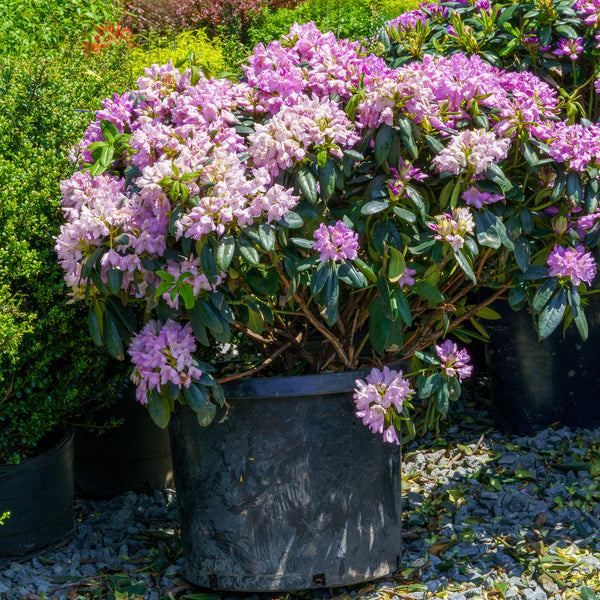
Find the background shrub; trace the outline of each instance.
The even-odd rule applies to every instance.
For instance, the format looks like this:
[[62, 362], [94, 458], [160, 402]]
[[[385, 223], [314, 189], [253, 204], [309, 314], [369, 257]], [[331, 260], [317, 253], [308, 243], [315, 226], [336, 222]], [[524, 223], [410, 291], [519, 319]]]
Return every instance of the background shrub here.
[[248, 40], [250, 47], [254, 47], [258, 42], [267, 43], [287, 33], [294, 22], [303, 23], [313, 21], [321, 31], [334, 31], [339, 38], [361, 39], [371, 37], [383, 21], [378, 17], [377, 6], [366, 0], [328, 0], [324, 2], [320, 0], [310, 0], [293, 8], [265, 9], [250, 28], [248, 34]]
[[59, 206], [59, 181], [69, 175], [72, 168], [67, 158], [68, 148], [78, 141], [90, 120], [90, 112], [99, 108], [99, 100], [113, 92], [123, 91], [132, 85], [118, 53], [101, 59], [87, 58], [83, 53], [0, 59], [0, 187], [0, 462], [17, 462], [33, 451], [48, 433], [58, 425], [87, 420], [90, 411], [124, 393], [125, 381], [124, 366], [109, 358], [105, 352], [89, 342], [86, 319], [79, 306], [68, 304], [62, 270], [57, 263], [53, 240], [63, 219]]
[[3, 0], [0, 4], [0, 56], [19, 56], [30, 52], [55, 48], [62, 44], [80, 43], [93, 37], [96, 25], [119, 22], [124, 12], [120, 2], [101, 0]]
[[142, 74], [144, 67], [149, 67], [154, 63], [163, 64], [171, 60], [173, 64], [187, 56], [190, 51], [194, 53], [197, 64], [201, 65], [211, 73], [218, 73], [226, 69], [226, 64], [220, 39], [216, 37], [210, 40], [203, 28], [190, 31], [185, 31], [173, 37], [159, 36], [148, 36], [146, 40], [140, 39], [137, 46], [129, 52], [130, 68], [134, 78]]

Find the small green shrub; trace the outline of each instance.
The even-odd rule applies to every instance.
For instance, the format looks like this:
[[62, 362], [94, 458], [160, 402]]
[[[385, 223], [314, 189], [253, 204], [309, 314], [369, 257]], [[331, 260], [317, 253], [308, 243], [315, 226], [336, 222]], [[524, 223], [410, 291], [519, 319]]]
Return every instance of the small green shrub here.
[[339, 38], [362, 39], [372, 37], [382, 22], [373, 9], [372, 4], [369, 0], [328, 0], [324, 2], [317, 0], [310, 0], [294, 8], [282, 8], [275, 10], [265, 9], [255, 23], [249, 30], [249, 43], [251, 47], [255, 46], [258, 42], [267, 43], [272, 40], [277, 39], [289, 31], [294, 22], [303, 23], [313, 21], [321, 31], [333, 31]]
[[33, 452], [47, 434], [58, 425], [87, 420], [90, 410], [114, 399], [123, 387], [124, 369], [109, 358], [104, 351], [89, 343], [85, 317], [78, 306], [69, 304], [61, 269], [57, 264], [53, 237], [58, 233], [61, 221], [59, 181], [71, 172], [67, 151], [83, 134], [91, 112], [99, 107], [99, 100], [112, 92], [128, 89], [132, 83], [122, 80], [128, 72], [118, 54], [91, 58], [78, 54], [55, 53], [44, 57], [0, 59], [0, 193], [0, 462], [17, 462]]
[[61, 44], [88, 39], [93, 35], [95, 27], [104, 23], [118, 21], [122, 14], [122, 7], [117, 1], [109, 2], [102, 0], [3, 0], [0, 4], [0, 56], [20, 56], [36, 50], [45, 50], [59, 47]]
[[161, 37], [150, 37], [144, 42], [140, 39], [138, 45], [129, 54], [131, 65], [132, 75], [136, 77], [143, 74], [143, 68], [148, 67], [154, 63], [163, 64], [171, 60], [173, 64], [186, 57], [188, 53], [193, 52], [198, 63], [210, 73], [219, 73], [224, 70], [226, 66], [221, 44], [219, 38], [209, 39], [206, 33], [202, 28], [196, 30], [183, 32], [171, 38]]

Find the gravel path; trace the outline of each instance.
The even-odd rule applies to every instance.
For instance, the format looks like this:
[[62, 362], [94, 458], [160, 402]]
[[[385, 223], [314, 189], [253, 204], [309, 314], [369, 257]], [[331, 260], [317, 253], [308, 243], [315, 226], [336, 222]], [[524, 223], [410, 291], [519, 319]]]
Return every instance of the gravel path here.
[[[450, 600], [485, 599], [564, 600], [571, 598], [591, 600], [600, 596], [600, 430], [548, 429], [529, 437], [504, 436], [492, 428], [486, 415], [472, 411], [459, 416], [461, 425], [448, 428], [439, 439], [429, 435], [410, 444], [403, 457], [403, 559], [401, 571], [393, 578], [351, 587], [308, 591], [295, 594], [223, 595], [223, 600], [254, 600], [308, 598], [416, 600], [436, 597]], [[0, 599], [5, 600], [49, 598], [59, 600], [99, 599], [208, 600], [219, 596], [194, 588], [185, 581], [177, 532], [176, 496], [173, 490], [157, 490], [151, 495], [129, 493], [101, 503], [77, 500], [78, 526], [76, 536], [69, 544], [29, 560], [0, 562]]]

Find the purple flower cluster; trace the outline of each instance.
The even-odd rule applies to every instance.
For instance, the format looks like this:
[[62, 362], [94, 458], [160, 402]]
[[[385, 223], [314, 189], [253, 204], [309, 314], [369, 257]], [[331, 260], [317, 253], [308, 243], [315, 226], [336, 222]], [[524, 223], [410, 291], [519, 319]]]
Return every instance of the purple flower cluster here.
[[179, 388], [184, 387], [189, 387], [193, 380], [200, 378], [202, 372], [194, 366], [192, 354], [196, 349], [196, 343], [189, 322], [184, 326], [170, 319], [163, 325], [154, 320], [150, 320], [146, 325], [133, 339], [128, 351], [135, 369], [130, 378], [136, 385], [136, 399], [143, 404], [148, 404], [148, 394], [153, 390], [160, 392], [162, 387], [170, 383]]
[[354, 399], [357, 410], [356, 414], [372, 432], [383, 434], [384, 441], [396, 444], [400, 444], [397, 433], [392, 421], [394, 411], [398, 414], [402, 413], [403, 401], [411, 397], [413, 393], [408, 380], [402, 377], [402, 371], [394, 371], [385, 366], [382, 371], [374, 368], [364, 380], [356, 380], [355, 385]]
[[442, 363], [442, 367], [445, 374], [449, 377], [457, 377], [460, 382], [471, 376], [473, 367], [469, 365], [470, 357], [466, 349], [459, 349], [455, 343], [448, 339], [435, 346], [435, 350]]
[[358, 234], [351, 229], [342, 221], [337, 221], [335, 225], [326, 225], [322, 223], [314, 233], [314, 237], [316, 241], [312, 244], [313, 249], [321, 253], [319, 259], [322, 263], [331, 260], [335, 262], [345, 259], [348, 260], [353, 260], [357, 258], [359, 245], [358, 240]]
[[585, 39], [581, 38], [574, 39], [560, 38], [557, 43], [557, 48], [552, 53], [557, 56], [568, 56], [573, 61], [577, 60], [584, 48], [583, 44]]
[[462, 192], [461, 198], [465, 201], [467, 205], [472, 206], [476, 209], [481, 209], [484, 204], [489, 204], [501, 201], [505, 198], [502, 194], [488, 192], [479, 190], [477, 187], [473, 186]]
[[577, 286], [584, 282], [591, 285], [596, 273], [596, 263], [591, 253], [585, 251], [584, 246], [578, 246], [575, 248], [566, 248], [556, 245], [550, 254], [547, 261], [550, 276], [569, 278], [572, 284]]

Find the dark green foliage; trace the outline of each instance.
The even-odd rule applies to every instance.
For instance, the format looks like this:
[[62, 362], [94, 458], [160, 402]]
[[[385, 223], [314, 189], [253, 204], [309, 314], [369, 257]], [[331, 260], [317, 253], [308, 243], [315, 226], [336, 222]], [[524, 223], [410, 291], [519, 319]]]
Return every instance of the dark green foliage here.
[[63, 280], [63, 272], [57, 262], [53, 237], [58, 233], [61, 222], [59, 181], [70, 174], [71, 166], [67, 158], [68, 148], [78, 141], [90, 120], [89, 111], [99, 108], [98, 99], [130, 86], [123, 78], [118, 57], [110, 57], [94, 62], [81, 55], [57, 54], [51, 56], [0, 60], [0, 238], [0, 462], [16, 462], [31, 453], [42, 438], [57, 425], [86, 421], [90, 411], [118, 395], [124, 384], [124, 369], [90, 341], [84, 307], [67, 303], [68, 298]]

